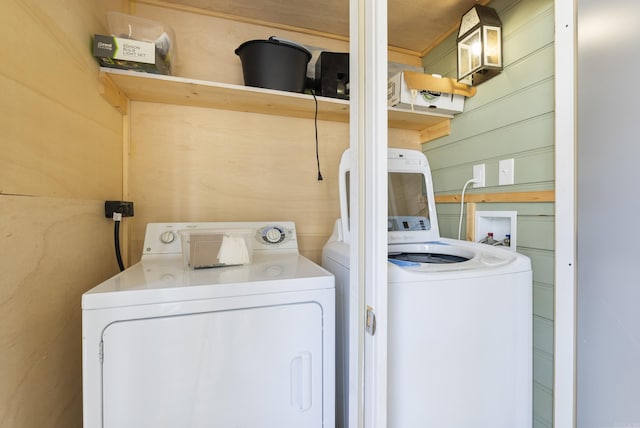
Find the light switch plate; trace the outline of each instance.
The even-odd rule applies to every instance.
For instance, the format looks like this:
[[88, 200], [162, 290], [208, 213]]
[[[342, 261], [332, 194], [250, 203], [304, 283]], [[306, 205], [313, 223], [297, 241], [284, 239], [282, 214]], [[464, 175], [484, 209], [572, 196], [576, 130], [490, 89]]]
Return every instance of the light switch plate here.
[[473, 166], [473, 179], [477, 181], [473, 184], [474, 189], [475, 188], [485, 187], [485, 164], [479, 164]]
[[510, 185], [514, 184], [514, 159], [499, 160], [499, 164], [498, 185]]

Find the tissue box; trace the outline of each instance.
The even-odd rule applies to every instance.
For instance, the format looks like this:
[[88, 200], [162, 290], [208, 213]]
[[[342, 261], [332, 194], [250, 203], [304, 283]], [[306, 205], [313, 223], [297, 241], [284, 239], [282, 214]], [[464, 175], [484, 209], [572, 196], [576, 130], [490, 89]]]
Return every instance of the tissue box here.
[[223, 230], [209, 229], [179, 230], [182, 243], [183, 264], [185, 269], [197, 269], [247, 264], [251, 263], [252, 257], [254, 231], [249, 229]]
[[389, 106], [413, 110], [430, 111], [447, 114], [454, 114], [463, 112], [465, 96], [452, 93], [443, 92], [441, 87], [446, 87], [453, 84], [449, 79], [433, 75], [405, 71], [396, 74], [389, 79], [388, 84], [388, 104]]

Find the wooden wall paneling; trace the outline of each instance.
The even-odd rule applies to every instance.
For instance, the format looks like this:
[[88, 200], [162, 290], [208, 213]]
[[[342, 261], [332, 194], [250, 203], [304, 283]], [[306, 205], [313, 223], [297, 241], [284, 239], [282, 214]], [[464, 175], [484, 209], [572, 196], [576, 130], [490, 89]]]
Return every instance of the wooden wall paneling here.
[[545, 353], [538, 350], [534, 350], [533, 354], [534, 366], [534, 375], [538, 381], [537, 383], [549, 391], [551, 391], [553, 387], [553, 356]]
[[[349, 52], [348, 41], [314, 34], [305, 34], [289, 28], [274, 28], [252, 23], [234, 21], [204, 14], [192, 8], [187, 11], [165, 8], [147, 4], [133, 2], [133, 14], [164, 22], [171, 26], [176, 34], [178, 53], [178, 61], [174, 75], [196, 79], [235, 84], [243, 84], [241, 60], [235, 53], [236, 48], [247, 40], [266, 39], [273, 35], [309, 46], [335, 52]], [[389, 51], [389, 61], [421, 67], [421, 57], [397, 51]], [[310, 64], [314, 65], [315, 57]]]
[[[40, 195], [70, 197], [118, 197], [121, 193], [121, 117], [110, 127], [103, 126], [85, 116], [70, 112], [65, 106], [26, 87], [0, 76], [0, 85], [5, 96], [18, 102], [0, 104], [0, 124], [3, 130], [3, 149], [0, 155], [0, 192], [8, 194]], [[110, 106], [107, 115], [115, 111]]]
[[468, 189], [470, 198], [477, 198], [476, 194], [487, 195], [495, 193], [515, 194], [539, 191], [536, 189], [553, 189], [553, 171], [549, 171], [549, 166], [538, 162], [549, 160], [553, 163], [553, 154], [551, 148], [546, 148], [544, 153], [534, 152], [510, 154], [500, 159], [514, 158], [515, 164], [515, 174], [516, 184], [506, 186], [498, 184], [499, 159], [480, 159], [473, 163], [465, 164], [443, 169], [439, 168], [432, 170], [432, 176], [438, 192], [448, 192], [440, 195], [437, 197], [450, 198], [449, 192], [460, 192], [465, 182], [472, 177], [472, 168], [474, 164], [485, 164], [486, 174], [485, 178], [487, 186], [480, 189]]
[[[536, 150], [542, 147], [553, 147], [553, 135], [554, 115], [552, 111], [522, 122], [518, 122], [495, 129], [489, 130], [479, 135], [460, 136], [453, 144], [449, 144], [453, 141], [446, 137], [430, 143], [426, 147], [430, 163], [439, 168], [448, 168], [463, 164], [471, 165], [478, 162], [478, 159], [503, 159], [513, 153], [513, 148], [516, 143], [519, 150], [524, 152]], [[449, 140], [449, 143], [442, 144], [442, 140]], [[460, 127], [456, 126], [456, 131], [461, 131]], [[515, 142], [510, 144], [504, 142]], [[457, 121], [456, 117], [453, 122]]]
[[411, 54], [407, 53], [400, 52], [393, 49], [388, 50], [388, 61], [396, 63], [405, 64], [417, 67], [422, 67], [422, 60], [420, 56], [415, 56]]
[[82, 293], [117, 272], [113, 246], [113, 223], [98, 215], [103, 211], [103, 201], [0, 195], [0, 311], [3, 315], [0, 330], [0, 380], [0, 427], [51, 427], [68, 428], [81, 426], [81, 314], [80, 297]]
[[[128, 193], [136, 205], [136, 217], [131, 221], [130, 261], [135, 262], [140, 256], [145, 224], [150, 221], [212, 221], [285, 219], [296, 221], [301, 252], [315, 261], [320, 262], [321, 249], [333, 230], [333, 223], [338, 216], [337, 177], [338, 162], [343, 150], [348, 146], [348, 126], [343, 123], [319, 121], [321, 171], [325, 180], [316, 181], [313, 120], [240, 113], [229, 111], [133, 102], [131, 115], [131, 144]], [[167, 23], [176, 33], [179, 59], [175, 74], [182, 77], [234, 84], [243, 84], [241, 63], [234, 51], [243, 41], [267, 38], [274, 35], [331, 51], [348, 52], [348, 41], [223, 19], [192, 11], [183, 11], [133, 2], [132, 13]], [[420, 132], [395, 129], [389, 129], [390, 146], [417, 148], [420, 143]], [[419, 66], [420, 58], [394, 51], [389, 60]]]
[[121, 145], [121, 117], [97, 93], [97, 66], [89, 51], [90, 26], [100, 27], [98, 22], [87, 18], [82, 14], [93, 15], [89, 5], [83, 2], [77, 12], [68, 17], [54, 4], [39, 4], [15, 0], [3, 2], [0, 18], [0, 35], [3, 41], [2, 54], [3, 60], [0, 66], [0, 88], [4, 101], [0, 107], [0, 126], [3, 130], [2, 149], [0, 153], [0, 193], [91, 197], [99, 194], [115, 196], [119, 194], [121, 185], [120, 155]]
[[[537, 83], [532, 84], [525, 76], [513, 75], [509, 69], [509, 85], [514, 89], [521, 88], [516, 95], [508, 95], [482, 105], [473, 106], [471, 102], [467, 102], [464, 113], [455, 117], [451, 124], [452, 131], [450, 135], [428, 143], [425, 149], [432, 165], [437, 192], [449, 192], [458, 190], [470, 176], [473, 164], [486, 163], [487, 185], [490, 189], [498, 184], [498, 160], [514, 157], [516, 160], [516, 183], [553, 182], [553, 132], [554, 126], [553, 79], [546, 74], [530, 77]], [[516, 67], [519, 72], [525, 69], [538, 70], [546, 63], [553, 65], [553, 49], [546, 47], [528, 59], [540, 65], [529, 67], [528, 60]], [[493, 94], [495, 87], [483, 92], [481, 87], [479, 92]], [[546, 66], [552, 74], [552, 66]], [[498, 81], [500, 88], [506, 86]]]
[[[436, 204], [440, 234], [441, 236], [453, 238], [457, 238], [460, 210], [460, 203], [437, 203]], [[466, 222], [463, 217], [463, 228], [467, 227], [466, 226]], [[466, 206], [465, 208], [465, 216], [466, 214]], [[463, 229], [463, 233], [465, 233], [464, 229]], [[466, 200], [466, 193], [465, 198]]]
[[[522, 219], [519, 219], [520, 226], [518, 236], [518, 241], [524, 243], [529, 248], [545, 251], [553, 251], [554, 247], [554, 215], [521, 215]], [[554, 281], [546, 282], [551, 285]]]
[[547, 319], [554, 320], [554, 306], [553, 301], [554, 289], [553, 285], [546, 284], [538, 282], [534, 284], [533, 291], [533, 297], [534, 315], [536, 315]]
[[103, 200], [122, 197], [122, 116], [98, 94], [98, 66], [90, 51], [91, 35], [105, 30], [104, 11], [124, 8], [125, 0], [48, 2], [9, 0], [0, 3], [0, 58], [0, 126], [3, 132], [0, 142], [0, 309], [3, 315], [0, 331], [0, 380], [0, 427], [82, 427], [81, 370], [81, 316], [80, 301], [82, 293], [117, 272], [113, 246], [113, 222], [104, 218]]
[[290, 30], [278, 30], [254, 24], [244, 23], [193, 13], [143, 4], [135, 4], [135, 15], [164, 22], [172, 27], [176, 34], [178, 54], [178, 60], [174, 74], [182, 77], [234, 84], [243, 84], [242, 66], [239, 58], [233, 51], [245, 41], [257, 39], [266, 39], [273, 35], [307, 45], [321, 47], [339, 52], [348, 52], [348, 42], [328, 39], [312, 35], [298, 33]]
[[533, 428], [553, 428], [553, 422], [549, 415], [553, 415], [553, 398], [551, 389], [542, 387], [539, 383], [534, 382], [533, 395], [534, 408], [533, 423]]
[[[313, 121], [216, 110], [134, 102], [131, 120], [134, 124], [127, 177], [130, 184], [127, 193], [136, 205], [136, 217], [132, 219], [130, 263], [140, 259], [145, 223], [152, 221], [195, 221], [270, 220], [296, 220], [301, 252], [319, 262], [322, 248], [333, 230], [333, 222], [338, 216], [338, 165], [341, 154], [348, 145], [348, 126], [339, 123], [320, 121], [318, 125], [322, 183], [316, 180], [315, 148]], [[413, 148], [419, 146], [418, 134], [413, 131], [389, 129], [390, 147]]]
[[82, 115], [106, 127], [111, 127], [118, 119], [101, 98], [95, 96], [98, 66], [90, 51], [90, 38], [95, 31], [103, 31], [102, 14], [95, 13], [90, 7], [95, 2], [78, 2], [78, 8], [71, 14], [68, 9], [52, 5], [43, 6], [37, 3], [15, 0], [10, 0], [2, 3], [3, 12], [0, 18], [0, 32], [4, 41], [2, 51], [4, 61], [0, 65], [1, 74], [6, 78], [30, 89], [37, 94], [61, 104], [76, 114]]
[[513, 187], [507, 188], [498, 185], [498, 162], [503, 159], [514, 158], [518, 164], [515, 171], [516, 177], [516, 185], [524, 185], [551, 180], [555, 177], [546, 162], [553, 164], [553, 111], [531, 119], [516, 123], [469, 138], [460, 140], [458, 144], [452, 144], [429, 150], [427, 155], [434, 166], [434, 174], [443, 176], [436, 181], [438, 192], [449, 192], [458, 190], [471, 175], [473, 165], [484, 163], [486, 167], [486, 188], [479, 191], [512, 191]]
[[[415, 150], [419, 150], [420, 144], [421, 142], [419, 133], [414, 131], [390, 128], [388, 132], [388, 143], [389, 147], [398, 148], [410, 149]], [[336, 171], [331, 172], [337, 175], [337, 169]]]
[[[533, 412], [534, 426], [539, 427], [547, 427], [551, 428], [553, 425], [552, 420], [553, 410], [552, 389], [544, 386], [538, 379], [541, 377], [544, 379], [549, 377], [546, 374], [551, 367], [546, 363], [547, 372], [543, 375], [542, 371], [543, 367], [533, 372], [538, 376], [534, 379], [533, 390]], [[543, 359], [537, 358], [534, 362], [539, 362], [553, 358], [553, 322], [542, 318], [534, 317], [533, 324], [534, 343], [542, 344], [543, 348], [534, 348], [534, 355], [542, 355], [547, 357]]]
[[[553, 79], [549, 78], [535, 83], [519, 91], [517, 96], [506, 96], [472, 109], [468, 107], [463, 114], [456, 115], [451, 125], [452, 131], [451, 136], [445, 137], [446, 140], [438, 143], [445, 144], [485, 133], [548, 113], [553, 112], [554, 106]], [[486, 86], [494, 80], [485, 83]], [[518, 142], [513, 142], [516, 147]], [[469, 106], [465, 103], [465, 108]]]
[[[503, 14], [503, 19], [508, 22], [504, 37], [508, 46], [507, 56], [514, 62], [518, 61], [518, 58], [524, 58], [539, 50], [541, 46], [554, 45], [554, 6], [552, 1], [546, 0], [536, 0], [534, 1], [521, 2], [515, 7], [511, 6], [506, 9]], [[504, 3], [508, 3], [508, 1], [500, 0]]]
[[525, 60], [514, 62], [507, 69], [511, 78], [507, 81], [501, 81], [499, 80], [492, 84], [488, 90], [482, 90], [481, 86], [475, 96], [469, 99], [465, 106], [469, 111], [483, 106], [506, 97], [515, 92], [525, 89], [533, 84], [545, 81], [553, 78], [554, 72], [554, 46], [552, 42], [551, 42], [528, 54]]
[[320, 164], [324, 181], [317, 181], [314, 128], [313, 120], [189, 107], [133, 102], [131, 110], [131, 153], [129, 161], [129, 195], [136, 205], [136, 215], [132, 221], [131, 260], [139, 258], [146, 223], [152, 221], [220, 221], [295, 220], [303, 253], [318, 261], [319, 251], [333, 229], [333, 222], [338, 217], [337, 174], [339, 158], [348, 145], [348, 127], [341, 123], [319, 121], [318, 126]]

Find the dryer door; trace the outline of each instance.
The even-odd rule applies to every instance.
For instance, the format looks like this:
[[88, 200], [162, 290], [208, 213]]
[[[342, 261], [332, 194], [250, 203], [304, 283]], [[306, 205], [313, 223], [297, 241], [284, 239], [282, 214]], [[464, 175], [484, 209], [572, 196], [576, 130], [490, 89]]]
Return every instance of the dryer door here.
[[106, 328], [103, 335], [103, 403], [104, 427], [114, 428], [167, 427], [322, 427], [322, 309], [317, 303], [304, 303], [243, 309], [117, 322]]

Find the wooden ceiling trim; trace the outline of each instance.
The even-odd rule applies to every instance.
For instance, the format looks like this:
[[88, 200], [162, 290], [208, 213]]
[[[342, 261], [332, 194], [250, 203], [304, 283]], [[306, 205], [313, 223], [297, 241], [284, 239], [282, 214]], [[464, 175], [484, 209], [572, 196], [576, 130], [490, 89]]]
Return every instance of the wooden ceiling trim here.
[[389, 51], [407, 55], [414, 56], [420, 58], [422, 58], [423, 55], [419, 52], [404, 48], [393, 46], [389, 46], [388, 49]]

